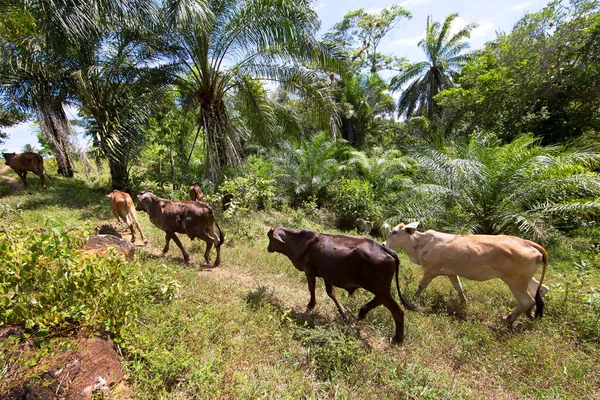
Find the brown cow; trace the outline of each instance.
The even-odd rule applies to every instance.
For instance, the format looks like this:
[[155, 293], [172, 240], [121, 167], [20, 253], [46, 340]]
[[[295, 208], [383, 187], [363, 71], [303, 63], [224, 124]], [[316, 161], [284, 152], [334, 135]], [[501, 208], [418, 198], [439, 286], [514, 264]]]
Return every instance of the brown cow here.
[[[10, 166], [18, 175], [21, 179], [24, 185], [27, 186], [26, 176], [28, 171], [30, 171], [40, 177], [42, 187], [46, 188], [44, 173], [48, 173], [44, 170], [43, 159], [39, 154], [32, 152], [26, 152], [21, 154], [11, 153], [2, 153], [6, 161], [6, 165]], [[52, 180], [49, 175], [48, 176], [50, 180]]]
[[204, 195], [199, 184], [196, 183], [189, 187], [189, 194], [190, 200], [195, 201], [202, 201], [204, 196]]
[[[224, 236], [214, 217], [213, 211], [211, 207], [203, 203], [195, 201], [173, 201], [157, 197], [151, 190], [144, 190], [138, 196], [137, 210], [147, 212], [152, 223], [166, 232], [166, 244], [162, 253], [166, 253], [169, 249], [169, 243], [172, 238], [182, 252], [185, 262], [189, 262], [189, 257], [176, 233], [185, 233], [192, 239], [197, 238], [204, 240], [207, 244], [204, 256], [206, 263], [210, 262], [210, 251], [214, 242], [217, 254], [214, 266], [220, 265], [220, 247], [224, 241]], [[219, 237], [215, 234], [214, 225], [219, 229]]]
[[374, 299], [361, 307], [358, 318], [363, 319], [370, 310], [382, 304], [392, 313], [396, 326], [395, 341], [399, 343], [404, 340], [404, 309], [393, 299], [390, 288], [394, 273], [396, 273], [396, 286], [401, 301], [406, 308], [416, 310], [415, 306], [407, 301], [401, 293], [398, 278], [399, 261], [395, 252], [365, 237], [356, 237], [341, 235], [330, 235], [308, 230], [292, 229], [279, 226], [270, 229], [267, 235], [269, 239], [268, 251], [280, 253], [288, 257], [296, 269], [306, 273], [310, 294], [310, 300], [307, 306], [310, 310], [316, 305], [315, 294], [315, 286], [316, 276], [324, 279], [327, 294], [333, 300], [342, 316], [346, 319], [346, 311], [337, 300], [334, 287], [344, 288], [351, 294], [358, 288], [366, 289], [375, 295]]
[[132, 237], [131, 242], [135, 244], [135, 235], [134, 226], [136, 226], [145, 244], [149, 242], [142, 232], [139, 224], [132, 199], [128, 193], [117, 190], [114, 190], [109, 194], [105, 196], [111, 200], [112, 212], [119, 222], [124, 221], [130, 229]]

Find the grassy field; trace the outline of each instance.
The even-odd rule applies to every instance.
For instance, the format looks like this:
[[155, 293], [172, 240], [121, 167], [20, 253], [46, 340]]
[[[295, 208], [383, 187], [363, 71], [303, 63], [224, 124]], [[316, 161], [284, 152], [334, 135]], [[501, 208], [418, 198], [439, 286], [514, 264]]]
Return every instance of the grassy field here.
[[[304, 217], [302, 211], [256, 213], [227, 221], [218, 213], [217, 218], [226, 235], [221, 266], [215, 269], [201, 264], [205, 243], [181, 238], [191, 257], [192, 265], [183, 265], [180, 251], [172, 244], [170, 253], [163, 257], [164, 234], [150, 223], [146, 214], [138, 213], [142, 228], [151, 243], [144, 247], [138, 242], [137, 257], [144, 267], [171, 269], [181, 288], [173, 301], [144, 305], [139, 317], [127, 325], [118, 343], [128, 375], [126, 391], [113, 394], [117, 398], [201, 399], [208, 398], [328, 398], [431, 399], [600, 398], [600, 336], [598, 320], [600, 313], [600, 271], [593, 254], [579, 251], [576, 242], [549, 247], [550, 267], [545, 283], [549, 286], [544, 319], [530, 321], [522, 317], [511, 330], [501, 320], [517, 303], [501, 281], [476, 282], [462, 281], [469, 304], [462, 306], [448, 279], [436, 278], [417, 302], [420, 312], [406, 312], [406, 339], [402, 345], [391, 345], [394, 326], [390, 313], [381, 306], [371, 312], [364, 321], [343, 321], [320, 281], [317, 286], [317, 308], [312, 312], [304, 312], [309, 297], [305, 277], [283, 256], [266, 252], [268, 227], [280, 223], [287, 226], [334, 232]], [[26, 191], [0, 181], [0, 218], [10, 218], [13, 224], [38, 226], [51, 217], [67, 227], [93, 231], [95, 226], [116, 222], [111, 214], [106, 187], [92, 188], [82, 181], [56, 178], [46, 191], [39, 188], [39, 180], [33, 176]], [[43, 366], [35, 363], [45, 355], [60, 350], [61, 337], [40, 342], [19, 360], [23, 365], [38, 365], [29, 372], [43, 370]], [[400, 285], [411, 301], [422, 271], [400, 253]], [[372, 295], [362, 290], [350, 297], [338, 290], [340, 300], [354, 315]], [[2, 209], [17, 210], [4, 215]]]

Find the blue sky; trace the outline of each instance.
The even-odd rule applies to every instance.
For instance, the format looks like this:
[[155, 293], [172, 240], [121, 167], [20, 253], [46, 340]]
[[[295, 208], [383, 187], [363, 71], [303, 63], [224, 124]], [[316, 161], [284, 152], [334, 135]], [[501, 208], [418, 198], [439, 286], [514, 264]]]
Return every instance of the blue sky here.
[[[340, 21], [347, 12], [362, 8], [370, 12], [375, 12], [395, 4], [399, 4], [413, 13], [412, 19], [404, 21], [382, 41], [381, 52], [407, 58], [412, 62], [421, 61], [423, 56], [417, 44], [424, 34], [427, 17], [430, 14], [435, 21], [443, 21], [448, 14], [455, 12], [459, 14], [456, 24], [457, 29], [471, 22], [476, 22], [479, 26], [474, 31], [470, 40], [472, 49], [481, 48], [485, 42], [495, 38], [497, 32], [509, 32], [520, 17], [527, 12], [534, 12], [539, 10], [549, 1], [545, 0], [502, 0], [498, 1], [484, 0], [410, 0], [400, 1], [378, 0], [317, 0], [317, 11], [322, 21], [321, 33], [328, 31], [334, 24]], [[36, 137], [38, 130], [31, 122], [4, 129], [9, 134], [9, 138], [1, 148], [11, 151], [20, 152], [22, 147], [28, 143], [39, 147]], [[70, 119], [75, 117], [76, 110], [70, 108], [67, 113]]]

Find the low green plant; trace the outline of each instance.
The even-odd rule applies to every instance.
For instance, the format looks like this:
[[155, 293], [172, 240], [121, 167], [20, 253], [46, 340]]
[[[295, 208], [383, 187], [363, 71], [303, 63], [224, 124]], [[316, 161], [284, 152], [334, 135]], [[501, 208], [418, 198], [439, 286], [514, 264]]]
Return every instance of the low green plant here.
[[138, 314], [140, 304], [147, 299], [170, 300], [177, 289], [177, 282], [164, 271], [144, 271], [139, 263], [127, 261], [117, 254], [115, 250], [109, 249], [107, 257], [84, 255], [80, 249], [89, 233], [81, 230], [66, 230], [56, 220], [47, 220], [45, 226], [40, 228], [28, 228], [16, 225], [8, 227], [0, 233], [0, 325], [23, 325], [27, 328], [45, 332], [67, 325], [74, 325], [93, 330], [106, 330], [118, 337], [121, 327]]

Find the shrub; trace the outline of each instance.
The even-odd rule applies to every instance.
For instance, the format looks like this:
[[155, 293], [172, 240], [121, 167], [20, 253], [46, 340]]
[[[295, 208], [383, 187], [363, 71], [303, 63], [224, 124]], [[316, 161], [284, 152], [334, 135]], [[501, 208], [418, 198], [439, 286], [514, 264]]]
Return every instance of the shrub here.
[[0, 233], [0, 325], [23, 325], [27, 328], [35, 328], [43, 332], [66, 325], [76, 325], [95, 330], [106, 330], [118, 337], [121, 327], [137, 315], [141, 303], [146, 299], [168, 299], [172, 297], [178, 283], [167, 277], [168, 271], [143, 272], [140, 263], [127, 261], [110, 251], [109, 257], [81, 257], [81, 248], [87, 236], [85, 231], [66, 231], [56, 222], [46, 220], [46, 227], [37, 229], [10, 226]]
[[253, 174], [246, 176], [239, 176], [235, 178], [225, 180], [221, 185], [217, 193], [217, 199], [221, 199], [225, 195], [229, 194], [234, 196], [231, 203], [231, 212], [244, 211], [253, 211], [266, 208], [270, 205], [270, 198], [274, 195], [273, 182], [272, 180], [261, 178]]
[[372, 219], [376, 218], [376, 209], [374, 192], [372, 185], [367, 182], [354, 179], [349, 179], [342, 178], [338, 186], [337, 194], [334, 199], [334, 208], [338, 217], [338, 223], [341, 229], [349, 229], [354, 227], [357, 218]]

